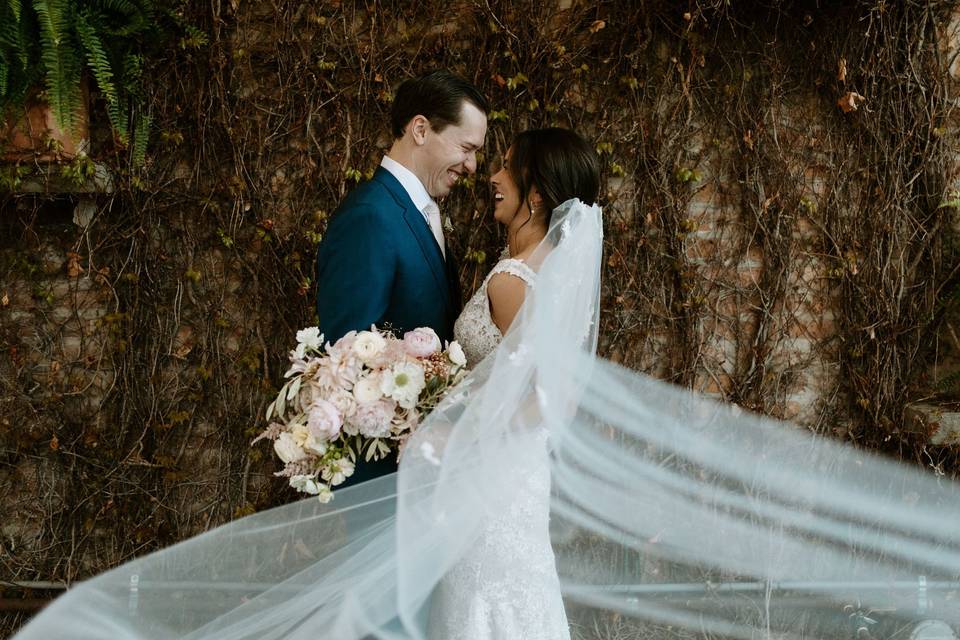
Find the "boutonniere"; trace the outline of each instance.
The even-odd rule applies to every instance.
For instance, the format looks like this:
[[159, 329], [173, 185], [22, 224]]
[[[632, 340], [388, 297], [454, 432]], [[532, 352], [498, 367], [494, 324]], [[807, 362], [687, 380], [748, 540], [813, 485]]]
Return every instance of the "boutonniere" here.
[[453, 225], [450, 216], [444, 216], [443, 227], [446, 232], [453, 232]]

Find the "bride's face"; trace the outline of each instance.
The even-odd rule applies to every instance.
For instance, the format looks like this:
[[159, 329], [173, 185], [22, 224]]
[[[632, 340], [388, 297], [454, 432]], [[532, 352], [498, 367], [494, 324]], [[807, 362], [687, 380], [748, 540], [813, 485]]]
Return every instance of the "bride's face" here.
[[519, 215], [527, 216], [527, 207], [521, 198], [520, 190], [508, 168], [512, 149], [508, 149], [503, 157], [499, 171], [493, 174], [490, 179], [493, 192], [494, 206], [494, 219], [507, 227]]

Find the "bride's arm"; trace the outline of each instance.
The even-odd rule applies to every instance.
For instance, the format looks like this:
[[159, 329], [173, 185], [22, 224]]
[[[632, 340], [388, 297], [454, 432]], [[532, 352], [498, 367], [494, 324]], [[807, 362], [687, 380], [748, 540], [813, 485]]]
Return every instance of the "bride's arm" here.
[[506, 334], [524, 301], [526, 284], [522, 279], [506, 272], [501, 272], [491, 277], [487, 286], [487, 292], [492, 320], [502, 334]]

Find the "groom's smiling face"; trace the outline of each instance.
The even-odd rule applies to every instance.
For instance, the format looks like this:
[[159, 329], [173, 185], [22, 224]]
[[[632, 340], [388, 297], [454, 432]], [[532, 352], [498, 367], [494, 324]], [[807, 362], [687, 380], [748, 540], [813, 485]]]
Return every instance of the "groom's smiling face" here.
[[428, 126], [423, 139], [422, 154], [423, 159], [421, 180], [431, 197], [436, 198], [446, 196], [461, 176], [475, 173], [477, 166], [476, 154], [483, 146], [486, 132], [487, 120], [483, 112], [468, 101], [464, 101], [461, 110], [459, 123], [449, 125], [438, 132]]

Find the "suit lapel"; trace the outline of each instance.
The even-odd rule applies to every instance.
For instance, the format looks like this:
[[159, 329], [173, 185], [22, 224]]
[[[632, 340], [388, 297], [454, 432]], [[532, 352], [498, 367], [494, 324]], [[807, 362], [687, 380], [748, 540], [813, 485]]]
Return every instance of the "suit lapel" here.
[[429, 265], [437, 285], [448, 305], [450, 296], [448, 280], [442, 254], [433, 233], [422, 214], [416, 207], [397, 179], [388, 171], [380, 167], [375, 173], [373, 179], [379, 182], [388, 190], [395, 200], [403, 209], [403, 216], [406, 224], [418, 243], [424, 258]]

